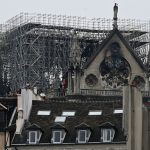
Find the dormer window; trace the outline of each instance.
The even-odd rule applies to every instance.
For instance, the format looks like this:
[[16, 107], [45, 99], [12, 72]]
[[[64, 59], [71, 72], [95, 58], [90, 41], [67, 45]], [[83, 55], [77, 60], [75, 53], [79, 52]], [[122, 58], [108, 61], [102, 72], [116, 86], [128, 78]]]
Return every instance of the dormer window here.
[[62, 124], [57, 123], [56, 125], [55, 123], [55, 125], [51, 127], [52, 131], [52, 135], [51, 142], [54, 144], [60, 144], [64, 142], [62, 141], [64, 141], [67, 130], [66, 129]]
[[29, 137], [28, 141], [29, 139], [29, 144], [37, 144], [40, 140], [41, 135], [41, 131], [29, 131]]
[[105, 142], [110, 143], [108, 142], [113, 142], [114, 137], [115, 133], [115, 125], [109, 122], [106, 122], [104, 123], [99, 126], [101, 131], [101, 142]]
[[88, 130], [78, 130], [78, 139], [77, 137], [78, 143], [87, 143], [89, 139], [91, 132]]
[[86, 125], [88, 124], [82, 123], [80, 125], [76, 126], [77, 132], [77, 139], [76, 137], [77, 143], [87, 143], [89, 140], [91, 134], [91, 130], [90, 126]]
[[53, 130], [52, 133], [52, 143], [56, 144], [60, 144], [63, 143], [64, 137], [65, 139], [65, 134], [66, 134], [64, 130]]
[[41, 127], [35, 124], [32, 124], [32, 125], [26, 128], [27, 131], [28, 129], [28, 134], [27, 143], [31, 144], [35, 144], [39, 143], [42, 133], [42, 129], [40, 128]]
[[104, 142], [112, 142], [114, 138], [115, 130], [112, 128], [105, 128], [107, 129], [103, 128], [101, 130], [101, 141]]

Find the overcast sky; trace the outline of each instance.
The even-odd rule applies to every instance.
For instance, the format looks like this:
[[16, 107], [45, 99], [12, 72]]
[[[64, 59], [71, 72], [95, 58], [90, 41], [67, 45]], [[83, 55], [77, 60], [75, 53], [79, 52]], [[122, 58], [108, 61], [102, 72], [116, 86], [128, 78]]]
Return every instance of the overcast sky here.
[[119, 12], [118, 17], [122, 19], [125, 18], [133, 19], [150, 20], [150, 0], [0, 0], [0, 23], [4, 23], [7, 20], [20, 13], [21, 12], [38, 13], [42, 13], [64, 15], [83, 16], [87, 17], [104, 18], [112, 18], [113, 14], [112, 12], [112, 8], [115, 2], [117, 2], [119, 6]]

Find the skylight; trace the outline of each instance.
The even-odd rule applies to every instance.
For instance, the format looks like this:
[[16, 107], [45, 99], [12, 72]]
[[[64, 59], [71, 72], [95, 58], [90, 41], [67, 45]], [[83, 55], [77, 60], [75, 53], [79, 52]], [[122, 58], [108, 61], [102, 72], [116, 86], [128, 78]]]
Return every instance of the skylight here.
[[39, 110], [37, 113], [37, 115], [50, 115], [51, 111], [45, 110]]
[[62, 114], [62, 116], [75, 116], [75, 111], [63, 111]]
[[122, 109], [117, 109], [116, 110], [115, 109], [113, 113], [115, 114], [119, 114], [124, 112], [123, 111]]
[[102, 110], [90, 110], [88, 114], [88, 115], [92, 116], [97, 115], [102, 115]]
[[55, 122], [65, 122], [66, 118], [67, 117], [62, 116], [58, 116], [55, 118]]

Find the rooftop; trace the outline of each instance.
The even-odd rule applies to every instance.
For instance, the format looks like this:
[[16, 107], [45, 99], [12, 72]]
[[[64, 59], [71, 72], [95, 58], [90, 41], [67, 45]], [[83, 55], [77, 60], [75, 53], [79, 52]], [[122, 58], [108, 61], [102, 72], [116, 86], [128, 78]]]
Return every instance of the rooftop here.
[[[65, 99], [63, 100], [58, 98], [45, 101], [38, 101], [34, 100], [30, 116], [29, 122], [27, 122], [25, 126], [21, 135], [15, 135], [13, 142], [13, 144], [26, 144], [27, 128], [32, 125], [35, 124], [40, 127], [43, 131], [41, 139], [39, 143], [40, 144], [48, 143], [51, 144], [52, 130], [57, 124], [55, 121], [56, 117], [63, 117], [61, 112], [67, 111], [71, 111], [69, 112], [75, 111], [75, 115], [71, 116], [65, 116], [65, 119], [64, 119], [59, 122], [67, 132], [63, 143], [75, 143], [76, 141], [76, 127], [82, 125], [80, 124], [85, 124], [90, 127], [92, 131], [91, 136], [89, 140], [89, 142], [99, 142], [100, 144], [100, 130], [99, 126], [109, 122], [109, 123], [114, 125], [116, 129], [116, 132], [115, 137], [113, 142], [126, 142], [124, 134], [123, 136], [122, 125], [122, 114], [115, 114], [113, 113], [115, 109], [121, 109], [122, 107], [122, 102], [121, 98], [116, 99], [112, 98], [114, 100], [105, 101], [99, 100], [98, 102], [98, 98], [97, 96], [97, 101], [93, 100], [89, 101], [84, 101], [80, 100], [74, 101], [70, 101]], [[38, 110], [50, 110], [52, 114], [48, 115], [37, 115]], [[90, 110], [96, 111], [98, 110], [102, 110], [102, 114], [100, 115], [88, 115], [88, 114]]]

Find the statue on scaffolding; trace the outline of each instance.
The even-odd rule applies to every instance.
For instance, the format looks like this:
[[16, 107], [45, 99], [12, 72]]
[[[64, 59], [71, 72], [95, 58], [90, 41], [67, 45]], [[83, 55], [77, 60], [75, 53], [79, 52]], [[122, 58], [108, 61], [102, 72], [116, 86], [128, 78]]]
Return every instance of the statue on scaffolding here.
[[[78, 39], [77, 32], [75, 31], [73, 31], [72, 46], [71, 45], [70, 56], [70, 64], [68, 72], [68, 92], [70, 95], [73, 91], [74, 94], [79, 94], [80, 92], [80, 82], [81, 70], [80, 66], [81, 58], [81, 51], [80, 44]], [[72, 77], [74, 73], [74, 79], [73, 81]]]

